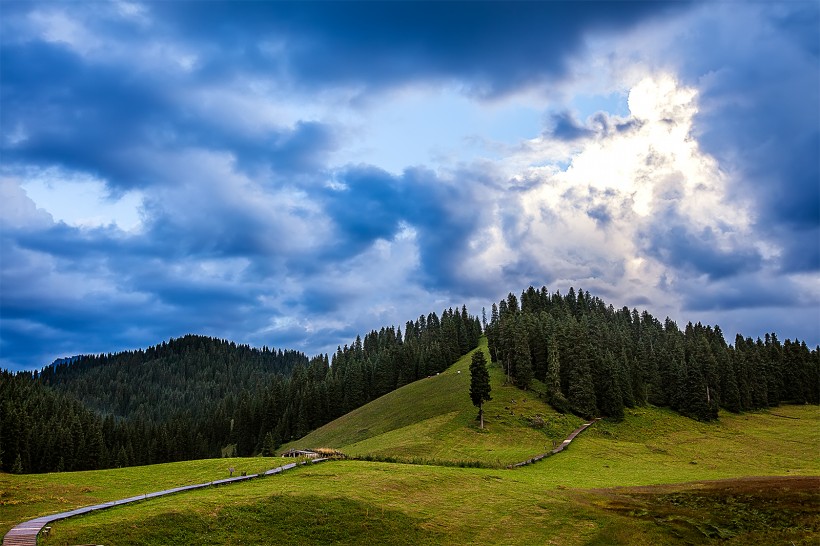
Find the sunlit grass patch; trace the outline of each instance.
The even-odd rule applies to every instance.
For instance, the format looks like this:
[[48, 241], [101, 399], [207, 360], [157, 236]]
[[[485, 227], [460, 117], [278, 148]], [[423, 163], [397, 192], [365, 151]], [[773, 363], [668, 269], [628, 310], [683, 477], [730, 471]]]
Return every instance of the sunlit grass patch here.
[[[322, 427], [303, 438], [282, 448], [308, 448], [320, 445], [336, 447], [351, 456], [410, 462], [435, 461], [445, 464], [502, 467], [550, 450], [555, 442], [560, 442], [584, 421], [575, 416], [560, 414], [539, 398], [535, 391], [522, 391], [505, 383], [502, 370], [496, 366], [490, 367], [492, 401], [485, 403], [485, 430], [480, 430], [476, 419], [477, 411], [469, 399], [469, 372], [470, 352], [443, 373], [404, 386]], [[478, 350], [486, 350], [486, 339], [483, 338]]]

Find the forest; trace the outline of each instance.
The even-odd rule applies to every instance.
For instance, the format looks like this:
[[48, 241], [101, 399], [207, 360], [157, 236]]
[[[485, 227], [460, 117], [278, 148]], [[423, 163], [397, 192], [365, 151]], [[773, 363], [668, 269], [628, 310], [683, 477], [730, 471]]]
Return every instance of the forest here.
[[756, 340], [737, 335], [732, 346], [728, 345], [720, 328], [689, 323], [682, 330], [669, 318], [662, 323], [646, 311], [616, 309], [586, 292], [570, 289], [566, 295], [530, 287], [518, 298], [511, 292], [507, 298], [492, 306], [491, 319], [486, 328], [491, 359], [503, 367], [508, 379], [524, 390], [531, 388], [535, 379], [543, 385], [541, 394], [559, 411], [570, 411], [584, 417], [603, 416], [617, 419], [622, 417], [624, 408], [648, 404], [671, 408], [688, 417], [705, 421], [716, 419], [720, 408], [734, 413], [784, 404], [820, 404], [820, 350], [810, 350], [804, 342], [786, 339], [782, 344], [774, 332]]
[[487, 335], [491, 361], [502, 368], [509, 382], [545, 398], [557, 411], [620, 419], [625, 408], [644, 405], [667, 406], [689, 417], [705, 421], [717, 419], [719, 409], [738, 412], [790, 403], [820, 404], [820, 351], [797, 340], [781, 342], [774, 333], [755, 340], [738, 335], [730, 346], [719, 327], [688, 323], [683, 330], [668, 318], [662, 323], [646, 311], [617, 309], [585, 291], [570, 289], [566, 295], [532, 287], [492, 305], [490, 320], [469, 315], [466, 307], [422, 316], [401, 328], [385, 327], [360, 336], [331, 355], [309, 357], [297, 351], [251, 347], [209, 337], [189, 335], [144, 350], [70, 358], [35, 372], [0, 372], [0, 468], [13, 473], [86, 470], [235, 455], [270, 455], [280, 446], [407, 383], [442, 371], [477, 345], [482, 334]]
[[189, 335], [143, 350], [72, 358], [33, 372], [0, 372], [0, 459], [2, 471], [18, 473], [87, 470], [235, 455], [270, 454], [282, 443], [296, 438], [400, 386], [441, 371], [477, 345], [482, 332], [481, 322], [463, 307], [459, 312], [447, 308], [440, 318], [435, 312], [406, 323], [404, 332], [394, 327], [384, 327], [337, 349], [333, 356], [321, 355], [310, 358], [300, 352], [251, 347], [209, 337]]

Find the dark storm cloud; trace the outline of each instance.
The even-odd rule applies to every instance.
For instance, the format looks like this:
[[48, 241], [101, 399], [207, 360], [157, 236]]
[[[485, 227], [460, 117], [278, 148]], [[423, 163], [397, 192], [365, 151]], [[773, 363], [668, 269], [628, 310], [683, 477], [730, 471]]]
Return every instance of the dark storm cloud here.
[[284, 43], [286, 72], [299, 85], [310, 87], [332, 84], [362, 84], [379, 87], [416, 79], [457, 78], [478, 95], [494, 95], [564, 73], [568, 56], [580, 47], [585, 33], [597, 30], [620, 30], [652, 17], [684, 7], [688, 2], [651, 3], [647, 2], [477, 2], [328, 2], [222, 3], [194, 4], [183, 2], [170, 2], [151, 6], [172, 22], [180, 38], [203, 44], [219, 39], [226, 57], [241, 52], [248, 66], [254, 68], [271, 63], [271, 56], [259, 51], [259, 45], [266, 42]]
[[[639, 243], [647, 254], [673, 269], [696, 275], [706, 275], [712, 281], [732, 277], [742, 273], [753, 272], [761, 269], [762, 259], [758, 251], [751, 246], [750, 242], [739, 241], [733, 233], [718, 233], [718, 228], [708, 227], [699, 228], [673, 207], [667, 207], [658, 213], [648, 227], [639, 234]], [[730, 248], [726, 248], [726, 239], [730, 240]]]
[[820, 269], [820, 229], [815, 227], [802, 230], [794, 230], [781, 237], [788, 241], [780, 260], [783, 272], [812, 272]]
[[783, 251], [783, 271], [820, 271], [817, 248], [820, 232], [820, 64], [820, 6], [815, 2], [749, 4], [735, 11], [736, 20], [733, 25], [721, 24], [722, 32], [715, 32], [719, 22], [706, 13], [704, 21], [676, 45], [689, 54], [680, 60], [684, 74], [699, 86], [701, 107], [696, 119], [697, 138], [704, 150], [735, 171], [733, 194], [737, 199], [751, 199], [756, 205], [759, 231], [773, 237]]
[[149, 142], [156, 127], [168, 123], [172, 105], [161, 89], [119, 67], [91, 66], [76, 55], [57, 45], [31, 42], [3, 47], [3, 107], [0, 119], [3, 127], [22, 129], [26, 139], [10, 145], [4, 142], [3, 154], [8, 163], [54, 165], [95, 174], [107, 180], [110, 185], [128, 188], [149, 183], [152, 173], [140, 164], [134, 153]]
[[565, 141], [572, 141], [593, 136], [595, 132], [585, 127], [569, 112], [564, 111], [559, 113], [553, 114], [550, 121], [551, 128], [547, 132], [548, 135], [554, 138]]
[[22, 229], [4, 228], [4, 240], [13, 241], [22, 248], [62, 258], [96, 255], [114, 256], [118, 254], [127, 255], [134, 254], [135, 247], [120, 240], [121, 232], [115, 228], [98, 228], [83, 230], [58, 222], [46, 228], [34, 229]]
[[781, 280], [776, 283], [768, 282], [763, 282], [759, 279], [751, 276], [742, 276], [729, 279], [725, 279], [707, 286], [700, 286], [698, 290], [688, 291], [684, 303], [684, 309], [694, 311], [718, 311], [744, 309], [757, 309], [771, 307], [786, 307], [806, 305], [815, 305], [819, 302], [799, 302], [798, 297], [799, 289], [789, 283], [785, 283]]
[[[693, 12], [688, 2], [320, 2], [280, 3], [155, 2], [145, 4], [142, 17], [118, 16], [118, 4], [4, 2], [0, 24], [0, 150], [4, 170], [16, 173], [53, 167], [101, 179], [114, 195], [136, 188], [144, 192], [140, 230], [127, 234], [115, 226], [82, 229], [62, 223], [3, 229], [0, 238], [2, 253], [2, 366], [34, 367], [51, 357], [145, 346], [190, 332], [273, 344], [308, 349], [354, 338], [366, 306], [412, 296], [363, 294], [355, 282], [341, 287], [333, 276], [379, 274], [353, 265], [380, 241], [395, 241], [406, 228], [413, 235], [420, 264], [399, 282], [446, 297], [485, 296], [564, 278], [564, 272], [581, 270], [603, 278], [611, 265], [595, 263], [581, 243], [559, 258], [575, 262], [558, 273], [538, 266], [534, 250], [522, 250], [501, 265], [500, 278], [462, 275], [475, 238], [497, 205], [505, 244], [514, 250], [526, 243], [516, 196], [528, 186], [509, 187], [481, 164], [444, 173], [419, 166], [394, 175], [372, 165], [340, 167], [328, 164], [347, 136], [344, 117], [302, 111], [266, 116], [265, 106], [316, 101], [345, 87], [339, 107], [365, 110], [402, 85], [444, 84], [479, 99], [493, 99], [526, 88], [572, 78], [571, 62], [583, 56], [588, 35], [609, 36], [657, 19]], [[819, 266], [820, 185], [818, 181], [817, 6], [799, 3], [765, 18], [772, 32], [739, 53], [731, 42], [745, 32], [741, 21], [690, 32], [680, 44], [682, 70], [702, 94], [698, 126], [705, 149], [738, 170], [737, 196], [753, 196], [759, 210], [758, 231], [772, 236], [782, 248], [783, 271], [815, 271]], [[643, 233], [643, 249], [666, 265], [731, 288], [731, 280], [760, 270], [762, 257], [748, 244], [732, 241], [731, 250], [721, 250], [722, 233], [695, 229], [673, 214]], [[558, 105], [549, 137], [566, 140], [628, 132], [636, 122], [597, 116], [580, 123]], [[83, 49], [32, 27], [37, 11], [65, 10], [97, 44]], [[742, 292], [760, 288], [750, 282], [726, 291], [688, 297], [691, 309], [730, 309], [745, 305]], [[596, 200], [575, 207], [606, 229], [618, 214]], [[754, 306], [790, 301], [763, 290]], [[308, 330], [300, 318], [331, 318]], [[175, 64], [175, 54], [192, 56], [190, 64]], [[199, 163], [215, 157], [225, 160], [216, 167]], [[272, 330], [266, 328], [275, 317], [284, 319]], [[250, 99], [239, 107], [227, 99]]]
[[[71, 253], [53, 251], [60, 243], [47, 247], [43, 240], [20, 236], [15, 243], [4, 229], [2, 244], [3, 264], [1, 298], [3, 343], [2, 366], [38, 367], [47, 364], [52, 358], [80, 353], [142, 347], [172, 336], [193, 332], [215, 335], [256, 327], [246, 311], [256, 305], [256, 285], [198, 278], [196, 261], [170, 262], [121, 249], [101, 230], [83, 234], [63, 225], [48, 232], [69, 242]], [[132, 249], [140, 243], [123, 241], [124, 246]]]
[[402, 180], [380, 169], [370, 166], [355, 166], [338, 175], [339, 181], [345, 186], [340, 189], [326, 188], [324, 199], [325, 211], [335, 223], [340, 237], [340, 244], [336, 250], [340, 256], [350, 256], [359, 252], [377, 239], [390, 239], [398, 231], [400, 222], [407, 216], [407, 203], [404, 195], [406, 188]]
[[240, 167], [253, 171], [269, 166], [282, 176], [314, 170], [321, 165], [327, 153], [336, 147], [332, 128], [315, 121], [301, 121], [290, 127], [269, 128], [262, 134], [252, 134], [227, 124], [215, 115], [195, 115], [179, 88], [197, 84], [186, 77], [167, 78], [162, 74], [152, 74], [139, 70], [88, 61], [58, 45], [30, 42], [3, 47], [3, 108], [0, 114], [2, 127], [22, 129], [26, 138], [12, 144], [4, 143], [2, 150], [7, 164], [39, 164], [90, 173], [102, 178], [111, 188], [124, 189], [169, 183], [161, 164], [145, 160], [148, 154], [158, 155], [193, 148], [227, 151], [234, 156]]
[[326, 189], [323, 199], [324, 209], [336, 226], [338, 239], [329, 251], [334, 259], [355, 255], [378, 239], [392, 239], [404, 225], [415, 230], [421, 256], [420, 281], [430, 288], [469, 290], [458, 278], [458, 263], [465, 256], [470, 237], [481, 222], [481, 216], [475, 212], [482, 208], [480, 195], [483, 187], [494, 183], [488, 175], [464, 169], [444, 179], [431, 171], [419, 168], [409, 169], [397, 176], [372, 166], [353, 166], [337, 174], [337, 180], [345, 186], [341, 189]]
[[[481, 95], [499, 94], [564, 72], [567, 56], [576, 51], [586, 31], [628, 26], [681, 4], [619, 3], [481, 3], [468, 5], [461, 3], [213, 3], [168, 2], [147, 4], [148, 16], [155, 19], [151, 25], [132, 24], [102, 8], [98, 14], [90, 6], [74, 6], [90, 34], [135, 50], [134, 59], [108, 58], [104, 52], [78, 53], [62, 43], [47, 43], [37, 38], [12, 41], [15, 33], [8, 27], [2, 54], [3, 77], [1, 123], [4, 128], [21, 128], [26, 139], [11, 144], [5, 139], [1, 148], [6, 163], [49, 165], [94, 174], [115, 190], [169, 183], [160, 164], [146, 156], [194, 147], [228, 151], [242, 167], [258, 173], [267, 166], [284, 176], [317, 169], [335, 143], [332, 129], [314, 121], [268, 130], [266, 134], [248, 134], [219, 120], [218, 112], [204, 113], [188, 102], [189, 91], [234, 82], [241, 86], [248, 76], [278, 79], [281, 85], [322, 90], [328, 85], [349, 84], [381, 87], [428, 79], [459, 79], [464, 86]], [[158, 66], [159, 59], [146, 62], [139, 56], [152, 45], [170, 41], [198, 54], [198, 61], [190, 71]], [[33, 3], [29, 14], [15, 2], [13, 23], [21, 23], [39, 6]], [[284, 44], [279, 52], [266, 53], [266, 44]]]

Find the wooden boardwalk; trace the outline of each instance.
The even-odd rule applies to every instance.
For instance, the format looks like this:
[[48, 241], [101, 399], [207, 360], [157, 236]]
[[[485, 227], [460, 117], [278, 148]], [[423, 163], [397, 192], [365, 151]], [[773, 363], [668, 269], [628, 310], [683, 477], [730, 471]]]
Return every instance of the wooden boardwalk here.
[[[17, 525], [4, 536], [2, 546], [36, 546], [38, 536], [44, 527], [56, 521], [100, 510], [167, 495], [198, 489], [229, 484], [281, 473], [301, 465], [318, 463], [330, 460], [329, 458], [318, 458], [288, 464], [272, 469], [260, 474], [235, 477], [204, 483], [179, 487], [86, 507], [79, 508], [74, 510], [32, 519]], [[575, 430], [559, 445], [549, 452], [538, 455], [525, 461], [508, 466], [508, 468], [515, 468], [531, 464], [544, 458], [558, 453], [564, 450], [576, 437], [600, 418], [596, 418]]]
[[549, 456], [554, 455], [562, 451], [582, 432], [601, 418], [596, 418], [584, 424], [573, 432], [559, 445], [549, 452], [538, 455], [528, 460], [510, 465], [506, 468], [515, 468], [529, 465]]
[[281, 473], [301, 465], [318, 463], [330, 460], [327, 458], [319, 458], [284, 465], [259, 474], [235, 477], [204, 483], [179, 487], [132, 497], [128, 498], [80, 508], [74, 510], [32, 519], [13, 527], [3, 538], [3, 546], [36, 546], [38, 536], [44, 527], [56, 521], [113, 507], [162, 496], [198, 489], [229, 484]]

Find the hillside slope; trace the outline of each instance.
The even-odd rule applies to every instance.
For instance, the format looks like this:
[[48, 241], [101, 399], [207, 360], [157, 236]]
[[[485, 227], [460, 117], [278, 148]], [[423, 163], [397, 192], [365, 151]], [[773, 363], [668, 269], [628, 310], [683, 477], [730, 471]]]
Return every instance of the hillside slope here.
[[[457, 464], [505, 465], [522, 460], [551, 449], [553, 440], [560, 441], [582, 422], [578, 417], [557, 413], [531, 391], [523, 391], [504, 383], [503, 371], [497, 366], [490, 367], [493, 400], [485, 405], [485, 430], [480, 430], [476, 422], [477, 410], [469, 399], [469, 365], [472, 355], [471, 351], [442, 373], [407, 385], [375, 400], [331, 422], [283, 448], [333, 447], [355, 457], [393, 458], [397, 460]], [[483, 337], [477, 350], [487, 351], [487, 341]]]
[[168, 421], [169, 417], [187, 413], [198, 418], [210, 417], [218, 403], [228, 397], [239, 398], [242, 393], [270, 380], [277, 375], [288, 376], [296, 366], [308, 365], [308, 357], [299, 351], [265, 348], [258, 349], [220, 339], [196, 335], [188, 335], [141, 350], [120, 352], [115, 354], [87, 355], [75, 357], [69, 362], [51, 365], [43, 369], [39, 375], [41, 383], [77, 398], [89, 408], [103, 415], [161, 423]]
[[[776, 410], [739, 415], [724, 414], [718, 423], [699, 423], [666, 409], [648, 407], [628, 411], [624, 422], [598, 422], [563, 454], [518, 470], [459, 468], [350, 461], [333, 462], [231, 487], [185, 493], [59, 522], [44, 544], [165, 544], [172, 543], [249, 544], [312, 543], [359, 544], [619, 544], [654, 546], [660, 544], [815, 544], [820, 528], [817, 445], [820, 440], [820, 414], [814, 406], [784, 406]], [[201, 461], [103, 471], [19, 476], [0, 473], [0, 527], [52, 511], [228, 475], [227, 466], [254, 472], [280, 463], [268, 457]]]

